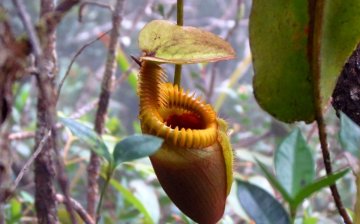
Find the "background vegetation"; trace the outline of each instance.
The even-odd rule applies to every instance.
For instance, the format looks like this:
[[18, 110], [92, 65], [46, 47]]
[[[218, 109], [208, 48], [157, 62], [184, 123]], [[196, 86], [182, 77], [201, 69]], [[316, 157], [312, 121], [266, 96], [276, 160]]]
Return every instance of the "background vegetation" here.
[[[274, 168], [274, 153], [283, 139], [291, 133], [304, 135], [310, 155], [309, 160], [305, 160], [299, 166], [315, 168], [314, 177], [322, 177], [326, 174], [322, 160], [321, 152], [315, 124], [306, 125], [301, 122], [289, 125], [276, 120], [258, 107], [253, 95], [252, 82], [253, 72], [249, 45], [248, 28], [252, 0], [213, 0], [211, 1], [185, 1], [184, 12], [185, 25], [198, 27], [213, 32], [229, 41], [238, 54], [235, 60], [211, 64], [199, 64], [183, 66], [182, 84], [185, 89], [196, 89], [196, 95], [201, 96], [214, 106], [220, 117], [228, 121], [235, 158], [235, 177], [249, 182], [263, 189], [279, 201], [286, 204], [278, 190], [274, 189], [265, 176], [264, 169], [272, 172]], [[99, 40], [86, 47], [75, 60], [74, 56], [83, 46], [111, 29], [115, 1], [98, 1], [94, 3], [83, 4], [73, 7], [63, 18], [56, 31], [57, 73], [55, 81], [57, 87], [65, 75], [70, 64], [74, 61], [59, 95], [56, 109], [58, 116], [76, 118], [79, 122], [93, 129], [110, 40], [110, 33], [106, 34]], [[117, 69], [113, 81], [104, 130], [103, 139], [108, 148], [112, 149], [119, 140], [135, 133], [141, 133], [138, 117], [138, 98], [136, 91], [138, 66], [129, 56], [139, 57], [141, 53], [137, 45], [137, 37], [140, 29], [148, 22], [154, 19], [164, 19], [176, 21], [176, 0], [149, 0], [143, 1], [133, 0], [124, 2], [121, 15], [122, 19], [120, 31], [119, 46], [116, 57]], [[171, 202], [159, 185], [148, 158], [123, 163], [115, 172], [105, 197], [100, 222], [105, 223], [133, 223], [192, 223]], [[12, 164], [11, 179], [15, 178], [33, 153], [35, 144], [34, 135], [37, 125], [37, 82], [34, 76], [29, 75], [19, 79], [12, 87], [13, 97], [12, 111], [1, 128], [2, 136], [7, 136], [6, 144], [11, 151]], [[91, 152], [89, 144], [81, 140], [68, 129], [60, 127], [58, 134], [58, 145], [68, 178], [69, 192], [73, 198], [85, 207], [86, 203], [87, 177], [87, 169]], [[7, 223], [32, 223], [36, 221], [34, 202], [34, 175], [32, 170], [25, 173], [16, 189], [15, 195], [1, 207]], [[297, 222], [302, 223], [341, 223], [341, 218], [338, 213], [328, 188], [323, 188], [300, 203], [297, 209]], [[334, 171], [355, 165], [357, 161], [353, 155], [343, 150], [338, 139], [340, 124], [333, 109], [329, 107], [325, 115], [333, 165]], [[235, 182], [231, 193], [228, 198], [226, 210], [221, 223], [252, 223], [251, 219], [245, 212], [238, 199], [239, 190]], [[337, 183], [345, 207], [352, 210], [355, 202], [356, 187], [354, 175], [350, 171]], [[4, 0], [0, 4], [7, 12], [7, 17], [16, 36], [24, 35], [24, 28], [16, 7], [11, 0]], [[24, 5], [30, 14], [32, 22], [37, 23], [39, 19], [40, 7], [39, 1], [24, 1]], [[60, 222], [72, 223], [63, 203], [58, 210]], [[173, 66], [165, 66], [168, 76], [172, 81]], [[60, 183], [56, 183], [56, 188], [61, 189]], [[300, 131], [290, 132], [297, 127]]]

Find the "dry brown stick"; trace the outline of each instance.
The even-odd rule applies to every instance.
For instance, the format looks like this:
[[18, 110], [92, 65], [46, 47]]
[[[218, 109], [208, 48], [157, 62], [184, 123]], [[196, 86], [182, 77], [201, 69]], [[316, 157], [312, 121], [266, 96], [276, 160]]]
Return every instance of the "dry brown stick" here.
[[[58, 221], [56, 209], [55, 190], [53, 183], [53, 178], [55, 173], [52, 158], [53, 151], [58, 154], [57, 147], [56, 107], [56, 92], [54, 92], [56, 72], [56, 38], [55, 31], [57, 26], [64, 14], [74, 6], [80, 0], [64, 0], [56, 9], [53, 0], [41, 0], [40, 17], [45, 23], [40, 24], [39, 35], [41, 35], [41, 43], [37, 42], [36, 34], [31, 24], [30, 17], [23, 6], [23, 3], [18, 0], [14, 0], [14, 4], [16, 5], [25, 28], [29, 34], [30, 40], [33, 45], [35, 57], [35, 61], [38, 72], [36, 76], [38, 87], [37, 114], [37, 127], [35, 137], [35, 149], [40, 145], [42, 137], [46, 134], [45, 130], [51, 130], [52, 134], [52, 138], [44, 142], [44, 148], [36, 158], [34, 163], [35, 167], [35, 182], [36, 186], [35, 199], [35, 206], [39, 223], [57, 223]], [[67, 181], [63, 166], [58, 155], [57, 155], [57, 170], [59, 183], [66, 197], [69, 198], [66, 185]], [[73, 223], [76, 223], [74, 212], [72, 211], [70, 203], [66, 203]]]
[[[71, 201], [72, 206], [79, 215], [83, 221], [87, 224], [95, 224], [95, 222], [94, 220], [87, 212], [79, 202], [72, 198], [70, 198], [70, 203]], [[56, 194], [56, 198], [58, 202], [63, 203], [64, 203], [66, 199], [65, 198], [64, 196], [60, 194]]]
[[[56, 112], [56, 101], [55, 80], [57, 72], [56, 66], [57, 62], [56, 51], [56, 36], [55, 31], [58, 24], [67, 11], [71, 9], [78, 1], [72, 0], [65, 0], [56, 8], [53, 0], [41, 0], [40, 20], [46, 23], [40, 23], [39, 35], [41, 35], [41, 45], [43, 53], [41, 57], [37, 57], [35, 61], [39, 72], [36, 76], [38, 87], [37, 114], [37, 126], [35, 138], [36, 147], [38, 145], [41, 138], [44, 134], [44, 130], [51, 129], [52, 133], [52, 137], [45, 144], [44, 148], [35, 160], [35, 182], [36, 186], [35, 199], [35, 206], [39, 223], [48, 223], [50, 224], [58, 222], [56, 201], [55, 194], [55, 188], [53, 183], [55, 175], [55, 169], [52, 155], [54, 151], [58, 155], [56, 158], [57, 177], [62, 190], [67, 198], [69, 198], [68, 193], [67, 180], [62, 162], [58, 152], [57, 139]], [[70, 214], [71, 221], [76, 224], [75, 214], [71, 207], [70, 202], [66, 202], [66, 207]]]
[[[35, 205], [38, 222], [41, 224], [47, 223], [52, 224], [58, 223], [57, 208], [54, 183], [55, 169], [53, 161], [53, 153], [54, 143], [53, 139], [57, 137], [53, 128], [54, 124], [54, 112], [50, 109], [54, 109], [52, 99], [53, 95], [53, 79], [55, 72], [56, 59], [55, 52], [55, 28], [51, 28], [52, 32], [41, 32], [41, 43], [43, 54], [39, 57], [35, 57], [35, 62], [39, 72], [36, 76], [36, 79], [38, 87], [37, 108], [37, 119], [34, 150], [36, 150], [40, 144], [48, 129], [52, 131], [52, 138], [45, 141], [43, 150], [39, 154], [34, 161], [35, 171]], [[55, 6], [52, 0], [41, 0], [40, 16], [41, 18], [54, 11]]]
[[75, 54], [71, 60], [71, 61], [67, 69], [65, 74], [58, 87], [57, 96], [57, 102], [60, 95], [62, 87], [66, 79], [70, 73], [71, 68], [76, 59], [83, 51], [84, 50], [89, 46], [110, 32], [111, 31], [108, 31], [98, 36], [96, 39], [92, 40], [81, 47]]
[[16, 132], [9, 134], [8, 139], [11, 141], [25, 139], [33, 138], [35, 137], [35, 133], [33, 132], [25, 131], [21, 131], [23, 132]]
[[[105, 117], [107, 113], [108, 106], [111, 92], [112, 80], [115, 74], [116, 68], [116, 61], [115, 59], [116, 51], [119, 46], [120, 27], [121, 25], [122, 17], [121, 13], [122, 13], [123, 4], [124, 0], [117, 0], [114, 12], [112, 17], [112, 21], [113, 27], [111, 31], [110, 40], [107, 57], [106, 66], [101, 86], [101, 90], [99, 98], [99, 104], [95, 120], [95, 130], [100, 136], [104, 131]], [[100, 169], [100, 158], [94, 153], [92, 153], [88, 167], [88, 178], [87, 207], [87, 211], [95, 220], [99, 217], [96, 217], [96, 205], [98, 200], [99, 194], [98, 195], [99, 189], [97, 181], [98, 181]]]
[[43, 149], [46, 141], [48, 140], [51, 135], [51, 131], [50, 129], [40, 142], [37, 148], [31, 156], [26, 162], [17, 176], [14, 182], [13, 189], [15, 190], [20, 182], [25, 173], [25, 171], [26, 173], [33, 162], [37, 157]]

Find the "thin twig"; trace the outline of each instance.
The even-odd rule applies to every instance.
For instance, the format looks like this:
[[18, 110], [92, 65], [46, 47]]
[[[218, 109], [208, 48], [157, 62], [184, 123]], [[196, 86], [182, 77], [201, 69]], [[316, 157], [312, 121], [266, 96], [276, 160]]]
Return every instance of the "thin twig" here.
[[234, 26], [230, 29], [225, 37], [225, 41], [226, 40], [228, 41], [231, 36], [233, 35], [234, 31], [238, 28], [241, 17], [239, 17], [239, 13], [241, 9], [241, 7], [243, 0], [237, 0], [237, 5], [235, 13], [235, 22]]
[[[119, 46], [120, 29], [121, 25], [123, 4], [124, 0], [117, 0], [114, 12], [112, 18], [112, 28], [110, 36], [110, 40], [107, 57], [106, 65], [102, 82], [101, 87], [101, 91], [99, 97], [99, 104], [98, 109], [96, 113], [95, 124], [95, 130], [100, 136], [104, 131], [105, 118], [107, 113], [111, 92], [112, 81], [115, 74], [117, 64], [115, 59], [116, 51]], [[99, 195], [99, 189], [98, 182], [100, 170], [100, 160], [99, 156], [92, 152], [91, 156], [87, 171], [88, 171], [87, 211], [93, 219], [97, 219], [96, 214], [96, 205]]]
[[70, 115], [69, 117], [73, 119], [77, 119], [81, 117], [89, 112], [94, 109], [98, 105], [99, 101], [98, 99], [97, 99], [81, 107]]
[[[331, 161], [330, 154], [327, 142], [327, 136], [322, 107], [322, 99], [320, 91], [321, 57], [320, 51], [321, 43], [321, 36], [323, 21], [325, 1], [323, 0], [312, 1], [309, 7], [310, 9], [310, 22], [309, 41], [308, 50], [310, 57], [309, 61], [313, 78], [313, 86], [315, 106], [315, 118], [318, 128], [319, 137], [325, 168], [327, 175], [333, 174]], [[343, 219], [345, 224], [353, 224], [347, 212], [344, 207], [342, 202], [341, 197], [335, 184], [329, 186], [334, 200], [339, 213]]]
[[76, 5], [81, 1], [79, 0], [64, 0], [57, 6], [56, 7], [53, 11], [42, 17], [43, 22], [46, 24], [46, 29], [47, 33], [50, 33], [54, 31], [59, 23], [60, 23], [62, 19], [66, 14], [68, 12]]
[[93, 1], [84, 1], [82, 2], [81, 3], [79, 7], [78, 18], [79, 23], [80, 22], [82, 22], [83, 15], [83, 11], [85, 7], [85, 6], [89, 5], [93, 5], [104, 8], [109, 9], [112, 13], [114, 12], [114, 8], [111, 5], [104, 3]]
[[42, 150], [46, 142], [49, 138], [51, 135], [51, 131], [50, 129], [40, 142], [37, 148], [31, 156], [26, 162], [19, 173], [14, 182], [13, 189], [16, 189], [21, 180], [25, 173], [26, 173], [33, 162]]
[[66, 79], [70, 73], [71, 69], [72, 66], [75, 61], [80, 54], [89, 46], [100, 39], [104, 36], [110, 32], [110, 30], [102, 34], [97, 37], [96, 39], [92, 40], [84, 45], [76, 52], [71, 61], [67, 69], [65, 74], [60, 83], [58, 87], [57, 94], [57, 100], [55, 101], [58, 101], [61, 91], [63, 85]]
[[[86, 224], [95, 224], [95, 222], [92, 218], [86, 211], [79, 202], [72, 198], [70, 198], [70, 202], [72, 206], [82, 219]], [[59, 194], [56, 194], [56, 198], [58, 202], [63, 203], [64, 203], [66, 199], [63, 195]]]
[[31, 21], [31, 18], [25, 8], [25, 4], [24, 4], [23, 0], [13, 0], [13, 3], [16, 7], [18, 11], [19, 16], [23, 24], [25, 29], [27, 32], [29, 36], [30, 42], [31, 42], [33, 51], [36, 58], [39, 58], [42, 54], [41, 46], [37, 34]]
[[33, 138], [35, 137], [35, 133], [33, 132], [24, 131], [22, 132], [17, 132], [9, 134], [8, 139], [12, 141], [16, 140], [20, 140], [25, 139]]

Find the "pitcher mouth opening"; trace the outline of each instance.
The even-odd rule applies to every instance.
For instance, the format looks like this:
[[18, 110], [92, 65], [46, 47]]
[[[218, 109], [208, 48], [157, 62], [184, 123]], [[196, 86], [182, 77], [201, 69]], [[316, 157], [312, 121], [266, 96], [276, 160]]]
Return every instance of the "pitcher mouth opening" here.
[[200, 116], [194, 113], [190, 112], [185, 112], [187, 113], [177, 114], [172, 114], [169, 116], [164, 120], [168, 127], [173, 127], [173, 128], [177, 127], [180, 129], [184, 128], [187, 129], [203, 129], [206, 127], [203, 121]]

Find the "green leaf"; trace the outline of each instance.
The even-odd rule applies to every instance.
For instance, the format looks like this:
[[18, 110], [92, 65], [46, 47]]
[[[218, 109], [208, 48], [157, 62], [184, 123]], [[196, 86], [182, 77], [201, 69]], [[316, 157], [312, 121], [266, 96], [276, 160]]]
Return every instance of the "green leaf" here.
[[280, 144], [275, 152], [274, 161], [277, 179], [290, 195], [294, 198], [301, 189], [306, 186], [313, 182], [315, 174], [315, 167], [314, 160], [312, 155], [311, 150], [308, 145], [298, 128], [297, 128], [289, 134]]
[[194, 27], [184, 26], [178, 26], [175, 24], [165, 20], [153, 20], [142, 29], [139, 34], [139, 46], [147, 55], [141, 58], [143, 59], [157, 62], [179, 64], [192, 63], [211, 62], [231, 59], [235, 57], [235, 53], [230, 44], [219, 37], [211, 33]]
[[113, 154], [114, 161], [114, 165], [116, 166], [123, 162], [133, 160], [152, 155], [160, 148], [163, 142], [163, 139], [154, 136], [148, 135], [133, 135], [128, 137], [127, 137], [116, 144]]
[[309, 196], [317, 191], [318, 191], [325, 187], [329, 186], [333, 184], [339, 179], [343, 177], [344, 175], [348, 173], [349, 169], [345, 169], [345, 170], [338, 172], [332, 174], [318, 180], [305, 187], [299, 191], [294, 200], [294, 204], [297, 205], [299, 205], [305, 199], [309, 197]]
[[340, 115], [340, 132], [339, 134], [340, 142], [343, 148], [344, 149], [348, 151], [358, 158], [360, 158], [360, 127], [354, 122], [345, 114], [341, 112]]
[[302, 224], [317, 224], [318, 222], [318, 218], [314, 217], [305, 217], [303, 220]]
[[123, 186], [117, 181], [111, 178], [110, 183], [124, 198], [124, 199], [130, 203], [138, 210], [144, 215], [144, 224], [153, 224], [154, 222], [150, 214], [145, 207], [140, 201], [140, 200], [135, 197], [130, 191]]
[[241, 180], [237, 180], [237, 195], [242, 206], [246, 212], [256, 223], [267, 224], [290, 224], [290, 220], [288, 215], [283, 206], [266, 191], [257, 186]]
[[308, 1], [300, 0], [254, 0], [250, 20], [250, 44], [254, 61], [255, 76], [254, 81], [254, 92], [257, 100], [261, 107], [275, 117], [286, 122], [300, 121], [311, 122], [315, 117], [315, 103], [314, 88], [320, 90], [321, 103], [323, 107], [326, 105], [335, 85], [338, 76], [346, 60], [360, 41], [360, 27], [358, 23], [360, 16], [358, 12], [360, 5], [360, 0], [349, 1], [345, 5], [343, 0], [324, 1], [323, 19], [315, 12], [315, 18], [322, 27], [318, 44], [320, 56], [320, 86], [314, 86], [313, 75], [310, 70], [310, 60], [308, 56], [313, 56], [314, 51], [308, 53], [308, 45], [311, 32]]
[[307, 1], [301, 0], [254, 0], [251, 13], [249, 27], [250, 43], [253, 59], [255, 74], [253, 82], [255, 97], [262, 108], [272, 115], [280, 120], [287, 122], [291, 122], [301, 120], [308, 122], [314, 121], [315, 108], [314, 105], [310, 69], [307, 58], [307, 37], [306, 28], [309, 22], [308, 13]]
[[286, 190], [276, 178], [269, 172], [264, 164], [257, 160], [256, 159], [257, 164], [258, 164], [262, 171], [265, 175], [267, 179], [275, 189], [279, 191], [284, 199], [286, 201], [291, 204], [293, 200], [292, 196], [290, 195], [289, 194]]
[[65, 126], [69, 128], [74, 135], [84, 142], [89, 145], [91, 150], [95, 152], [96, 154], [105, 158], [109, 163], [112, 161], [112, 157], [108, 150], [107, 146], [105, 144], [99, 135], [92, 129], [77, 121], [73, 119], [67, 118], [60, 118], [60, 120]]
[[15, 220], [19, 220], [19, 219], [22, 215], [21, 209], [22, 211], [22, 205], [19, 201], [19, 200], [13, 198], [13, 199], [10, 200], [11, 211], [13, 222], [15, 218]]

